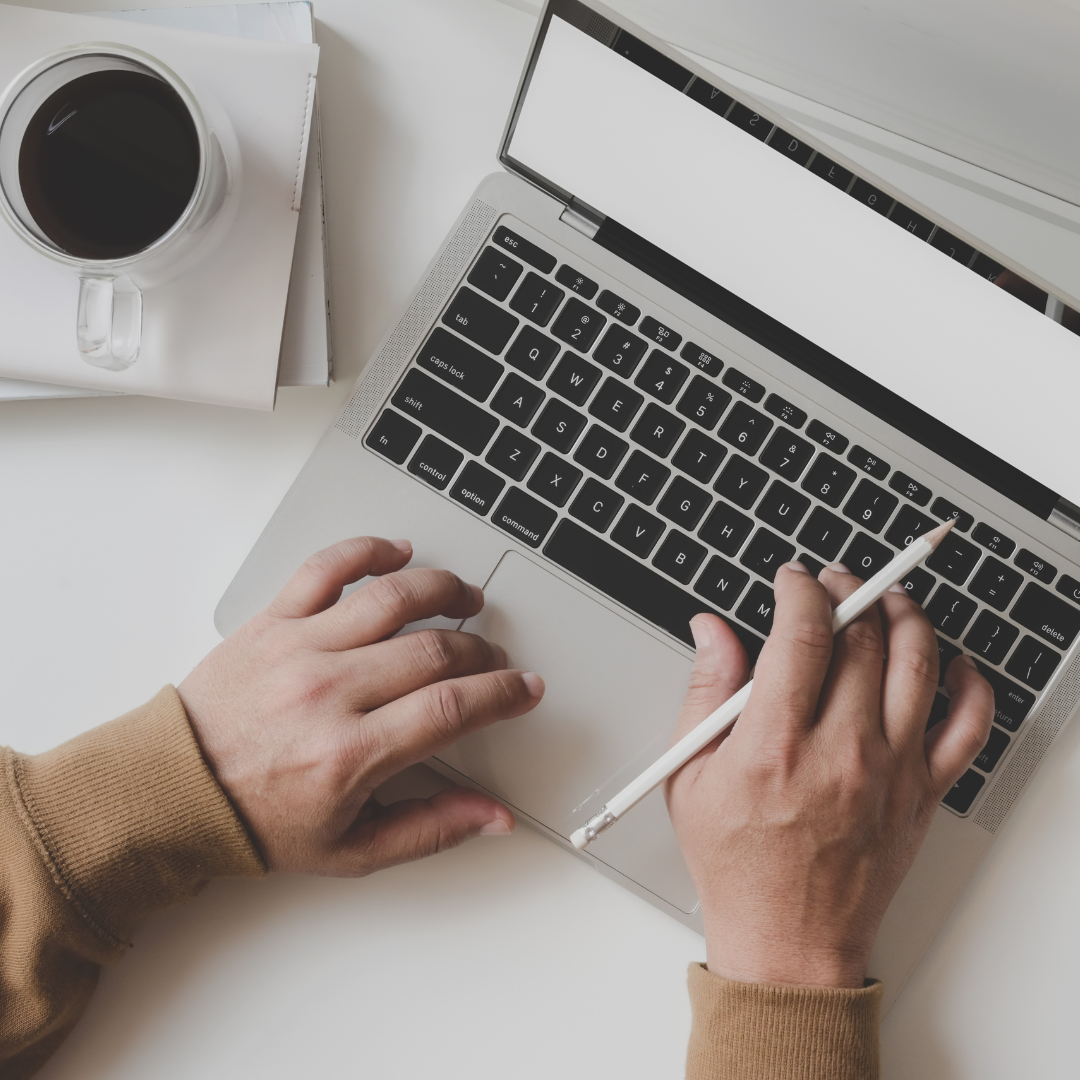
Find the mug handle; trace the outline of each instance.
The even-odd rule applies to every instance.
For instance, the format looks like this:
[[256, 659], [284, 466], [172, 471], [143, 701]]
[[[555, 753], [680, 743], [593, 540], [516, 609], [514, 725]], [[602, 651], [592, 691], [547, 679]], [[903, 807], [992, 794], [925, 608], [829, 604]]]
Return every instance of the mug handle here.
[[142, 293], [127, 277], [109, 277], [81, 276], [77, 320], [77, 337], [79, 350], [85, 361], [95, 366], [116, 371], [124, 370], [133, 364], [138, 357], [141, 344], [142, 322]]

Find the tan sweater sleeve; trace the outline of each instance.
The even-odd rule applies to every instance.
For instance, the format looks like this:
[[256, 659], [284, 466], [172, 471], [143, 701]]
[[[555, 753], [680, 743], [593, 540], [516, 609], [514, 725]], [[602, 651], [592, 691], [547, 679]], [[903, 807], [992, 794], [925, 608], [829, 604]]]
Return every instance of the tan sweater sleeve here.
[[43, 754], [29, 757], [1, 749], [4, 776], [0, 786], [0, 1079], [19, 1080], [36, 1072], [71, 1030], [88, 1003], [102, 965], [121, 959], [136, 923], [153, 912], [193, 897], [212, 877], [261, 875], [265, 869], [240, 821], [203, 760], [177, 693], [168, 686], [146, 705]]
[[858, 990], [783, 987], [729, 981], [709, 972], [702, 964], [692, 964], [688, 975], [693, 1017], [686, 1072], [687, 1080], [879, 1080], [879, 1020], [882, 986], [879, 982]]

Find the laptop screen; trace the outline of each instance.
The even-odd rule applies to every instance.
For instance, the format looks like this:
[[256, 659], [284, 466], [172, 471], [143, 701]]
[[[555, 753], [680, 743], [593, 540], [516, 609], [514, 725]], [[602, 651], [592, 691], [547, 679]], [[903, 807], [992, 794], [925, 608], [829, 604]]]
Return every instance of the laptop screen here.
[[[1059, 496], [1080, 505], [1080, 426], [1075, 419], [1080, 398], [1080, 338], [895, 223], [712, 109], [690, 72], [655, 52], [649, 69], [559, 16], [556, 2], [543, 34], [503, 155], [504, 162], [595, 209], [681, 267], [763, 313], [814, 346], [855, 388], [849, 396], [939, 451], [951, 438], [960, 451], [942, 454], [1045, 518]], [[894, 405], [896, 415], [868, 400]]]

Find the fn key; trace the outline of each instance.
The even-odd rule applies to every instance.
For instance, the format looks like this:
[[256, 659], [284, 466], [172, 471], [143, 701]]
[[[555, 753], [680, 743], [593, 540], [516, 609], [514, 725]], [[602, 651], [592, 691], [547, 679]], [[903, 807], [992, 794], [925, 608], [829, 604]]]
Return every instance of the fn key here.
[[368, 446], [398, 464], [402, 464], [408, 456], [421, 434], [421, 428], [388, 408], [380, 418], [365, 441]]

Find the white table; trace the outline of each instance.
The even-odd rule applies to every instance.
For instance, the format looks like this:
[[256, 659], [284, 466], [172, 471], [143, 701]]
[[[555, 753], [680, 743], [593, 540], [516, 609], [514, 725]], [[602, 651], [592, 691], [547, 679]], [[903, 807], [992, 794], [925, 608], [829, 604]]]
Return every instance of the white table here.
[[[337, 377], [332, 388], [285, 390], [272, 416], [140, 398], [17, 403], [0, 406], [0, 556], [4, 583], [0, 641], [0, 742], [39, 751], [147, 699], [166, 681], [178, 681], [218, 639], [210, 620], [215, 603], [478, 180], [495, 166], [495, 151], [534, 24], [528, 12], [490, 0], [319, 0], [323, 114]], [[199, 901], [158, 917], [137, 935], [135, 950], [105, 975], [87, 1016], [42, 1075], [50, 1080], [153, 1080], [318, 1077], [580, 1080], [614, 1076], [655, 1080], [681, 1077], [689, 1017], [684, 985], [685, 965], [704, 956], [702, 939], [523, 828], [510, 838], [479, 840], [457, 851], [360, 881], [287, 878], [213, 884]], [[1080, 753], [1074, 728], [1028, 794], [884, 1028], [885, 1072], [893, 1080], [1075, 1076], [1073, 972], [1080, 966]], [[66, 0], [67, 10], [101, 9], [103, 0]]]

